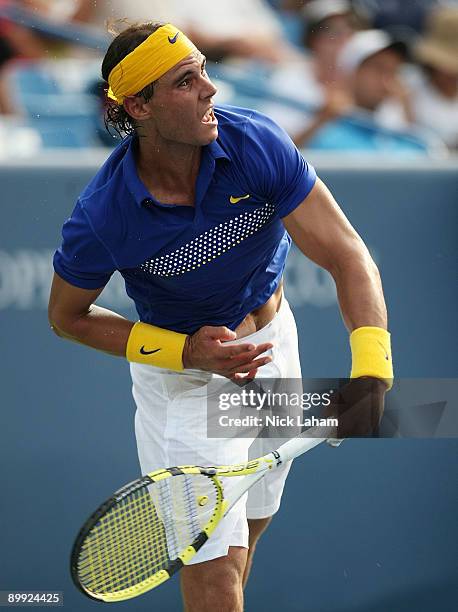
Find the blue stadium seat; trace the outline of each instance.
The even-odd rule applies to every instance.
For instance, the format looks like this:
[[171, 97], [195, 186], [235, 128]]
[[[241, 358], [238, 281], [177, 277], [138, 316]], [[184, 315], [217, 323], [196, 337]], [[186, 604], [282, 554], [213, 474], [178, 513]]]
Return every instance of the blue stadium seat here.
[[84, 94], [80, 94], [76, 95], [67, 93], [55, 93], [46, 95], [40, 94], [22, 94], [21, 104], [23, 112], [31, 118], [37, 117], [60, 118], [75, 117], [92, 119], [97, 116], [99, 109], [97, 102], [92, 95]]
[[31, 122], [32, 127], [38, 131], [40, 135], [45, 148], [80, 148], [93, 147], [99, 145], [94, 124], [86, 118], [70, 117], [57, 119], [47, 117]]
[[15, 99], [19, 102], [24, 94], [30, 95], [34, 94], [41, 95], [57, 94], [60, 90], [58, 83], [53, 78], [45, 66], [34, 62], [19, 62], [8, 68], [8, 78], [10, 91]]
[[8, 72], [8, 77], [10, 89], [17, 108], [21, 111], [27, 124], [39, 133], [45, 148], [65, 147], [70, 148], [93, 147], [99, 145], [97, 134], [100, 117], [100, 110], [98, 102], [94, 97], [82, 91], [77, 93], [73, 92], [62, 91], [58, 79], [54, 78], [46, 63], [17, 63]]

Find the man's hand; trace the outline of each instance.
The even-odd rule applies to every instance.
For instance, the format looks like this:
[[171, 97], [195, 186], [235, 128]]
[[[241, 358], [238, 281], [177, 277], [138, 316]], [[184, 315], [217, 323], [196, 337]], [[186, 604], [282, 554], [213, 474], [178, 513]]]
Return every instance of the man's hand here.
[[347, 89], [345, 89], [341, 86], [330, 86], [325, 89], [325, 96], [324, 103], [318, 111], [316, 116], [321, 119], [323, 123], [340, 117], [351, 112], [355, 105], [353, 99]]
[[339, 390], [325, 414], [326, 417], [334, 417], [338, 419], [339, 423], [336, 434], [336, 438], [341, 439], [355, 437], [371, 437], [376, 433], [383, 415], [385, 393], [387, 389], [386, 385], [382, 380], [371, 377], [362, 377], [353, 379]]
[[227, 345], [228, 341], [233, 341], [237, 338], [236, 333], [223, 326], [204, 326], [192, 335], [187, 337], [183, 351], [183, 364], [185, 368], [194, 368], [212, 372], [234, 380], [241, 380], [255, 377], [258, 369], [273, 360], [270, 356], [257, 358], [273, 347], [271, 343], [256, 345], [249, 343]]

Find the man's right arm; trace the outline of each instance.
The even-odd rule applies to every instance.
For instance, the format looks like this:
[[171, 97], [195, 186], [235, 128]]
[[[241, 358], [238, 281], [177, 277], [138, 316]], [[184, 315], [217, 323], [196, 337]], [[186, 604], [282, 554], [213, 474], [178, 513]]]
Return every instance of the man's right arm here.
[[92, 290], [84, 289], [71, 285], [54, 272], [48, 309], [48, 316], [51, 327], [58, 336], [81, 343], [96, 349], [120, 356], [125, 356], [128, 338], [134, 323], [117, 314], [94, 304], [104, 287]]
[[[54, 332], [59, 336], [114, 355], [125, 357], [128, 339], [135, 323], [118, 314], [94, 304], [96, 300], [103, 291], [103, 287], [90, 290], [73, 286], [55, 273], [53, 279], [48, 310], [49, 321]], [[273, 346], [268, 343], [256, 346], [248, 343], [228, 346], [224, 346], [225, 342], [236, 339], [236, 333], [225, 327], [204, 326], [194, 334], [187, 337], [183, 351], [182, 359], [185, 368], [195, 368], [213, 372], [236, 380], [245, 374], [254, 377], [258, 368], [272, 360], [270, 357], [258, 357]]]

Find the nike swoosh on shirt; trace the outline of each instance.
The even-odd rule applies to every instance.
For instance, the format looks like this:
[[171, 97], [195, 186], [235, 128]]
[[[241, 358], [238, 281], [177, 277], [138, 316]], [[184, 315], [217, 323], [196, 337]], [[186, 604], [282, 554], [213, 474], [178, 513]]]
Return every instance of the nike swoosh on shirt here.
[[242, 200], [250, 198], [250, 194], [246, 194], [245, 196], [238, 197], [230, 196], [230, 202], [231, 204], [235, 204]]
[[140, 353], [144, 355], [149, 355], [157, 352], [161, 350], [161, 348], [155, 349], [151, 351], [147, 351], [145, 350], [145, 346], [143, 345], [140, 349]]
[[177, 40], [179, 33], [180, 32], [177, 32], [174, 37], [172, 37], [168, 36], [168, 40], [170, 44], [174, 44]]

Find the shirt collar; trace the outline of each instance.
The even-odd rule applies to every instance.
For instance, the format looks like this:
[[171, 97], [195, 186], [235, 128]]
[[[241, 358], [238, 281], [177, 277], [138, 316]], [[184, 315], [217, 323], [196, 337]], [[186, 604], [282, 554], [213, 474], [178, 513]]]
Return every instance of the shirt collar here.
[[135, 155], [136, 139], [134, 136], [130, 136], [125, 140], [125, 145], [127, 148], [123, 161], [123, 172], [124, 180], [128, 190], [134, 199], [137, 205], [141, 207], [144, 201], [151, 198], [151, 195], [139, 177], [138, 174], [135, 161]]
[[[135, 154], [136, 140], [135, 136], [129, 136], [123, 144], [127, 147], [123, 161], [123, 174], [126, 186], [138, 206], [141, 207], [146, 200], [151, 200], [152, 196], [138, 176], [135, 160]], [[219, 142], [216, 140], [203, 147], [202, 161], [207, 155], [215, 160], [223, 158], [231, 161], [230, 157], [222, 147]]]
[[223, 148], [219, 142], [219, 138], [218, 140], [213, 141], [208, 145], [203, 148], [208, 150], [210, 154], [214, 159], [223, 158], [227, 159], [228, 161], [232, 161], [229, 155]]

